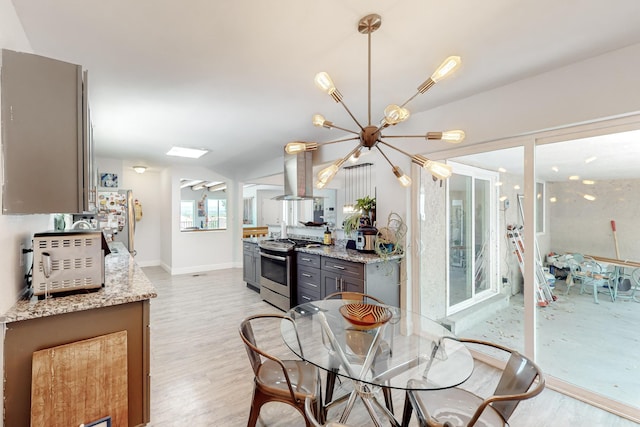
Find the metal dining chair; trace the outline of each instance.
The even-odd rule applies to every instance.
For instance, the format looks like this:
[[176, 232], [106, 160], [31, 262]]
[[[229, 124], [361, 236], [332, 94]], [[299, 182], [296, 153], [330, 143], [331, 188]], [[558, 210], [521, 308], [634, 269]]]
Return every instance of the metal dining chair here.
[[542, 371], [533, 361], [514, 350], [495, 343], [472, 339], [457, 339], [467, 345], [484, 347], [493, 351], [497, 350], [501, 353], [509, 356], [493, 394], [487, 397], [482, 397], [460, 387], [438, 390], [420, 390], [420, 380], [410, 380], [407, 387], [412, 390], [407, 391], [403, 415], [402, 426], [407, 427], [414, 409], [421, 427], [469, 427], [477, 425], [485, 427], [508, 426], [507, 422], [515, 410], [520, 401], [531, 398], [541, 393], [545, 386], [545, 381]]
[[265, 320], [274, 322], [274, 328], [279, 331], [282, 321], [290, 321], [295, 331], [295, 323], [290, 317], [280, 314], [259, 314], [248, 317], [242, 321], [239, 330], [240, 336], [243, 341], [254, 372], [254, 385], [253, 398], [247, 427], [254, 427], [258, 419], [261, 407], [268, 402], [281, 402], [295, 407], [305, 419], [306, 427], [310, 427], [314, 424], [305, 413], [305, 399], [310, 399], [315, 419], [324, 420], [324, 410], [322, 406], [321, 384], [319, 369], [315, 366], [301, 360], [282, 360], [258, 347], [252, 324]]
[[[346, 335], [347, 343], [352, 350], [356, 358], [364, 358], [370, 348], [373, 336], [365, 331], [357, 330], [349, 330]], [[381, 305], [387, 305], [381, 300], [368, 294], [357, 292], [341, 291], [329, 294], [323, 299], [339, 299], [355, 301], [366, 303], [375, 303]], [[386, 371], [387, 361], [391, 354], [390, 346], [388, 342], [383, 340], [380, 344], [373, 367], [374, 372], [378, 370]], [[340, 362], [336, 357], [336, 367], [327, 372], [326, 380], [325, 397], [326, 402], [331, 402], [332, 398]], [[391, 390], [387, 387], [382, 387], [386, 407], [393, 413], [393, 407]]]

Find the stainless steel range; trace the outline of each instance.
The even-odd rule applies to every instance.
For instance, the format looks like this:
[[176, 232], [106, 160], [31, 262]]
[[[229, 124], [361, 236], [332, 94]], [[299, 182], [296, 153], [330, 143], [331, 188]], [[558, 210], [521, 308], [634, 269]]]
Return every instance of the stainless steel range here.
[[295, 303], [296, 294], [295, 283], [295, 276], [296, 272], [295, 263], [295, 247], [319, 243], [307, 240], [291, 239], [275, 239], [273, 240], [263, 240], [258, 245], [260, 249], [261, 276], [260, 279], [260, 292], [262, 299], [271, 304], [284, 311], [289, 310]]

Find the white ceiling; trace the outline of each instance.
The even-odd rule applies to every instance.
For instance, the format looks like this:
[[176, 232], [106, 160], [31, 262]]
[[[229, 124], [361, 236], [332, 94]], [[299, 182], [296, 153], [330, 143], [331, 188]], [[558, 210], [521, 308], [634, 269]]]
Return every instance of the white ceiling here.
[[[367, 37], [356, 32], [357, 21], [368, 13], [380, 13], [383, 27], [373, 34], [372, 81], [374, 122], [387, 104], [406, 100], [444, 58], [454, 53], [464, 60], [459, 72], [410, 104], [413, 114], [428, 109], [593, 56], [640, 42], [640, 0], [486, 0], [477, 3], [466, 0], [325, 0], [319, 3], [296, 0], [251, 1], [171, 0], [11, 0], [34, 53], [84, 65], [89, 70], [91, 107], [98, 155], [161, 168], [173, 162], [205, 166], [233, 178], [251, 176], [252, 169], [266, 161], [281, 158], [284, 145], [291, 140], [324, 141], [341, 135], [311, 126], [311, 115], [320, 112], [340, 126], [352, 127], [349, 116], [327, 96], [314, 87], [313, 78], [318, 71], [329, 71], [354, 115], [366, 122]], [[164, 155], [172, 145], [210, 149], [210, 153], [198, 160], [177, 160]]]

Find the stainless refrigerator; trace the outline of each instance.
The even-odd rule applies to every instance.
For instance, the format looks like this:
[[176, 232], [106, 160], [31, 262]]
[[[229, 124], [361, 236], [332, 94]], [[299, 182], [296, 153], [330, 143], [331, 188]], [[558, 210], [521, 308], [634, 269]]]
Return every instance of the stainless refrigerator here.
[[135, 228], [135, 214], [133, 194], [131, 190], [120, 190], [116, 191], [98, 191], [97, 214], [98, 228], [103, 231], [107, 240], [122, 242], [131, 254], [135, 256], [136, 253], [134, 244]]

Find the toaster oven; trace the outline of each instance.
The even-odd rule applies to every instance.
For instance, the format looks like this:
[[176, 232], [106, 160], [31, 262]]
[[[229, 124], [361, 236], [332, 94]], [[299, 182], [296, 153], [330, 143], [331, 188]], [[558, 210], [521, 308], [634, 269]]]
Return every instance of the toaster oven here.
[[35, 233], [33, 241], [33, 263], [32, 286], [34, 295], [41, 296], [63, 292], [98, 289], [104, 286], [105, 280], [104, 258], [111, 252], [102, 232], [98, 230], [66, 230]]

